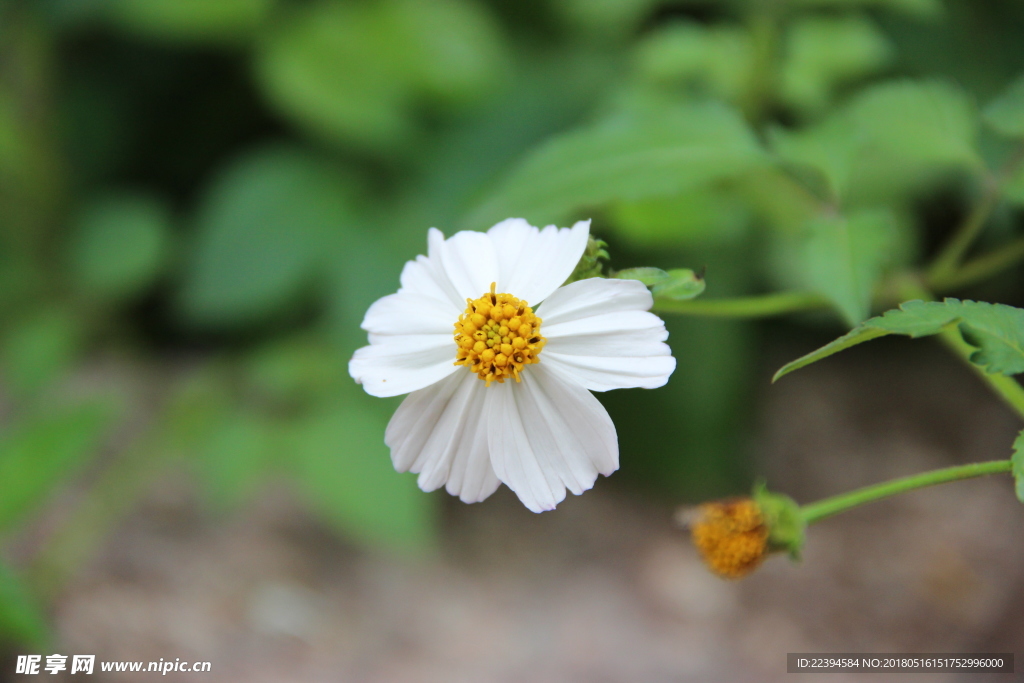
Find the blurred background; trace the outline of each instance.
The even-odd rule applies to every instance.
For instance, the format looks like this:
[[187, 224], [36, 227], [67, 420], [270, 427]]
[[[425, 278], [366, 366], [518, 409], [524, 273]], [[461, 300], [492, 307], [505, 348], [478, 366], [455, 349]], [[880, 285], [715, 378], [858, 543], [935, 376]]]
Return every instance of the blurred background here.
[[[981, 114], [1024, 73], [1024, 4], [1012, 0], [0, 0], [0, 680], [13, 680], [16, 654], [95, 654], [98, 660], [199, 660], [213, 663], [204, 681], [622, 681], [783, 680], [786, 651], [1010, 651], [1024, 642], [1024, 530], [1009, 480], [971, 482], [875, 505], [814, 528], [803, 565], [776, 558], [743, 584], [709, 575], [670, 519], [674, 506], [748, 491], [756, 474], [803, 502], [933, 466], [1007, 457], [1017, 422], [966, 370], [925, 341], [879, 341], [769, 386], [773, 371], [885, 306], [884, 278], [920, 267], [965, 218], [1024, 136], [1024, 124]], [[426, 250], [426, 228], [482, 230], [511, 215], [542, 225], [593, 218], [592, 232], [609, 244], [611, 267], [705, 268], [708, 299], [794, 289], [822, 294], [835, 309], [766, 322], [665, 315], [679, 367], [666, 388], [601, 395], [618, 428], [623, 468], [592, 491], [537, 517], [505, 489], [476, 506], [417, 490], [414, 476], [394, 473], [382, 433], [399, 400], [372, 399], [347, 377], [347, 360], [367, 340], [358, 325], [370, 302], [397, 289], [401, 264]], [[1006, 181], [978, 250], [1021, 234], [1024, 172]], [[1021, 273], [1010, 271], [986, 282], [941, 293], [1024, 305]], [[849, 276], [821, 236], [821, 224], [842, 226], [857, 256]]]

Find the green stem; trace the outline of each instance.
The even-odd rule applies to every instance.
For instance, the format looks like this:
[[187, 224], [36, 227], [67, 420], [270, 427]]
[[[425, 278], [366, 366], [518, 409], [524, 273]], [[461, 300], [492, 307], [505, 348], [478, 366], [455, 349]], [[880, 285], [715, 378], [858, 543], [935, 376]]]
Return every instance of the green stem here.
[[998, 460], [950, 467], [896, 479], [862, 488], [805, 505], [800, 508], [801, 518], [807, 526], [834, 515], [873, 501], [916, 489], [948, 482], [1011, 471], [1011, 460]]
[[1024, 258], [1024, 238], [1020, 238], [988, 253], [972, 260], [955, 270], [939, 277], [929, 277], [927, 284], [933, 289], [942, 291], [960, 288], [986, 279], [1012, 266]]
[[660, 298], [655, 300], [652, 310], [659, 313], [673, 313], [713, 317], [738, 318], [759, 318], [820, 309], [828, 306], [828, 301], [819, 295], [806, 292], [781, 292], [765, 295], [724, 299], [701, 299], [680, 301]]
[[998, 204], [1005, 186], [1024, 163], [1024, 146], [1022, 144], [997, 174], [987, 176], [983, 195], [979, 201], [950, 241], [935, 259], [928, 271], [928, 281], [942, 280], [951, 276], [976, 238], [983, 228], [992, 212]]

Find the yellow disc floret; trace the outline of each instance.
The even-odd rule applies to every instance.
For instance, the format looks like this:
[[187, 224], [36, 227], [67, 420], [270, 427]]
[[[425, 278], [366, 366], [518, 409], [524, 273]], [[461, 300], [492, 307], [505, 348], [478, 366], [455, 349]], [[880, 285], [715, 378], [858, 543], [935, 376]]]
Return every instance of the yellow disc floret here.
[[769, 531], [759, 506], [750, 498], [705, 504], [699, 507], [696, 519], [691, 525], [692, 539], [711, 569], [725, 578], [741, 578], [755, 569], [767, 555]]
[[495, 293], [496, 283], [492, 283], [489, 292], [475, 300], [467, 299], [467, 308], [455, 324], [454, 338], [457, 346], [456, 365], [464, 365], [468, 367], [489, 385], [493, 381], [501, 383], [507, 378], [512, 377], [517, 381], [521, 381], [519, 375], [525, 366], [538, 362], [538, 355], [546, 342], [540, 333], [541, 319], [536, 316], [526, 302], [506, 293]]

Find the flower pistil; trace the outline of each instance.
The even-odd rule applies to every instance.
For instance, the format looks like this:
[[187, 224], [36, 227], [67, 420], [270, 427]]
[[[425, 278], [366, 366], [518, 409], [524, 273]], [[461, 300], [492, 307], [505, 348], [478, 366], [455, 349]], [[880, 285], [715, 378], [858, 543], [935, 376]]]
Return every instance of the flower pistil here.
[[495, 293], [496, 283], [492, 282], [489, 292], [474, 300], [467, 298], [467, 308], [455, 324], [454, 337], [457, 347], [455, 364], [467, 366], [490, 386], [491, 382], [503, 383], [506, 378], [513, 377], [517, 382], [521, 381], [519, 375], [525, 366], [539, 361], [538, 356], [545, 343], [545, 339], [540, 333], [541, 320], [527, 303], [507, 293]]

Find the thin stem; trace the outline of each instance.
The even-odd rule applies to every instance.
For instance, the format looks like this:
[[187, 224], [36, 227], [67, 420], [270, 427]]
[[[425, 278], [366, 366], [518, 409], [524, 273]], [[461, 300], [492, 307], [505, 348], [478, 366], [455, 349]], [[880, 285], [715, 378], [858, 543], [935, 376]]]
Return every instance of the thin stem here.
[[999, 460], [944, 468], [872, 485], [805, 505], [800, 508], [801, 516], [805, 524], [809, 525], [834, 515], [870, 502], [912, 490], [953, 481], [1001, 473], [1011, 472], [1011, 460]]
[[820, 309], [828, 306], [828, 301], [819, 295], [806, 292], [781, 292], [763, 295], [724, 299], [701, 299], [680, 301], [662, 298], [656, 299], [652, 310], [661, 313], [672, 313], [712, 317], [735, 318], [759, 318]]
[[968, 262], [959, 268], [947, 274], [929, 278], [927, 283], [929, 287], [940, 291], [960, 288], [986, 279], [1012, 266], [1024, 258], [1024, 238], [1020, 238], [1006, 244], [1001, 247]]
[[1006, 184], [1024, 163], [1024, 146], [1022, 144], [996, 175], [987, 177], [985, 190], [980, 200], [954, 235], [937, 257], [928, 270], [929, 281], [940, 280], [950, 276], [960, 263], [967, 251], [983, 228], [992, 212], [998, 204]]

